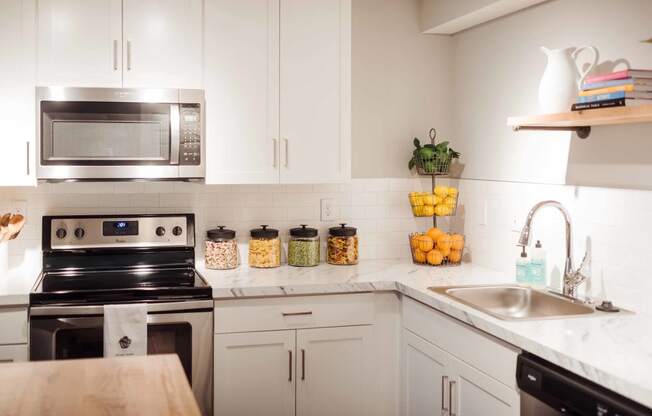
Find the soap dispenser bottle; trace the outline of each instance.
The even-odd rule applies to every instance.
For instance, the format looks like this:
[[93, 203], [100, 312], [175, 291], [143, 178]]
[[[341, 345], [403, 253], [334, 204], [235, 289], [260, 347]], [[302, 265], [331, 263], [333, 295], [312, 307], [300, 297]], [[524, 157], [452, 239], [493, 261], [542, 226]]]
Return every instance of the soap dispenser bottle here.
[[528, 279], [532, 285], [543, 289], [546, 285], [546, 252], [543, 248], [541, 242], [537, 240], [535, 247], [531, 254], [531, 260], [529, 266], [529, 274]]
[[529, 284], [529, 260], [526, 251], [526, 247], [522, 245], [522, 251], [516, 261], [516, 279], [517, 283], [524, 284]]

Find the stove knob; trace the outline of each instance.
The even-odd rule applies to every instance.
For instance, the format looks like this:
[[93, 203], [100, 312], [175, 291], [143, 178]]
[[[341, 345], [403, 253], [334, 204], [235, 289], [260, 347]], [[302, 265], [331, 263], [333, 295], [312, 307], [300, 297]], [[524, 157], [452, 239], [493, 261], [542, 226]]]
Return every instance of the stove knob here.
[[67, 233], [65, 229], [64, 228], [60, 228], [56, 230], [56, 237], [60, 239], [64, 239], [66, 237]]
[[83, 228], [79, 227], [75, 229], [74, 234], [77, 239], [82, 239], [85, 235], [85, 231]]
[[160, 226], [158, 226], [155, 231], [157, 236], [161, 237], [165, 235], [166, 231], [164, 227]]
[[180, 236], [181, 235], [183, 231], [181, 227], [179, 226], [175, 226], [172, 231], [173, 235], [178, 236]]

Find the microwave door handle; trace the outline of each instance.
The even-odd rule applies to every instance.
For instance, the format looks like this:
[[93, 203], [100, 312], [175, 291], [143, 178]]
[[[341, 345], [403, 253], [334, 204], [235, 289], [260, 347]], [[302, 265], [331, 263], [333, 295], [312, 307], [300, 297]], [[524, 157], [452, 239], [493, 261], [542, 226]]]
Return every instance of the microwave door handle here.
[[170, 165], [178, 165], [180, 159], [179, 155], [180, 141], [180, 110], [178, 104], [170, 104], [170, 125], [171, 131], [170, 140]]

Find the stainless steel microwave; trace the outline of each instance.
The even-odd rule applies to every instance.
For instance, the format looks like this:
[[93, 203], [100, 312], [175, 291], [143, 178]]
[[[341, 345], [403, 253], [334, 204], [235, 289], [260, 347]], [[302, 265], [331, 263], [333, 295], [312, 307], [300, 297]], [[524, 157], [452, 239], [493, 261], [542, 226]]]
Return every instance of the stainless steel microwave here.
[[37, 149], [37, 179], [47, 181], [88, 180], [200, 180], [205, 177], [204, 110], [204, 92], [200, 90], [37, 87], [37, 130], [39, 139]]

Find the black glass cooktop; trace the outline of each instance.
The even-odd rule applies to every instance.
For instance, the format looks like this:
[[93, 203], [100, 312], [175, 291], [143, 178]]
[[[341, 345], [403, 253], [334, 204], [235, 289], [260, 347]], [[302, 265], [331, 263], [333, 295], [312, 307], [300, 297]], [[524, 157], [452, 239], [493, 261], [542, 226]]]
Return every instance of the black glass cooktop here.
[[178, 268], [147, 268], [96, 270], [68, 270], [48, 272], [44, 272], [39, 282], [30, 296], [31, 304], [76, 304], [89, 305], [93, 304], [159, 301], [166, 301], [190, 299], [211, 299], [211, 288], [193, 268], [182, 267]]

